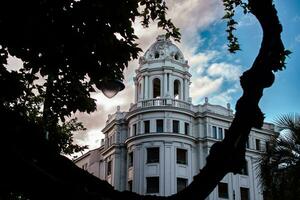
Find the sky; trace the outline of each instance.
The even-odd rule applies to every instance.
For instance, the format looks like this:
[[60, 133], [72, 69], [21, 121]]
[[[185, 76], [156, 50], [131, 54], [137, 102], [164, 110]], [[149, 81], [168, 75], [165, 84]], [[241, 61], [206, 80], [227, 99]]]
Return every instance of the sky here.
[[[232, 109], [240, 96], [242, 91], [239, 83], [239, 78], [243, 71], [250, 67], [259, 50], [262, 34], [260, 27], [254, 17], [250, 14], [245, 15], [238, 11], [235, 18], [238, 23], [236, 33], [242, 50], [232, 55], [227, 51], [226, 26], [225, 22], [221, 19], [224, 13], [221, 0], [167, 0], [168, 9], [168, 16], [171, 17], [175, 25], [180, 28], [182, 38], [180, 43], [173, 42], [180, 48], [184, 55], [190, 66], [190, 73], [192, 74], [190, 92], [193, 104], [202, 104], [207, 96], [210, 103], [225, 106], [230, 102]], [[273, 122], [279, 115], [289, 113], [300, 113], [300, 104], [298, 101], [300, 94], [298, 87], [300, 82], [298, 77], [300, 74], [300, 67], [296, 64], [300, 63], [300, 28], [300, 4], [299, 0], [274, 0], [283, 29], [282, 38], [286, 48], [293, 52], [287, 60], [286, 69], [275, 74], [276, 79], [271, 88], [265, 89], [264, 94], [260, 102], [260, 106], [266, 117], [265, 122]], [[85, 145], [89, 145], [90, 149], [98, 147], [101, 140], [104, 136], [101, 131], [104, 127], [108, 115], [116, 112], [117, 106], [121, 106], [121, 111], [128, 111], [130, 104], [134, 102], [134, 93], [133, 78], [138, 67], [138, 60], [130, 61], [128, 68], [124, 71], [125, 81], [125, 89], [117, 94], [114, 98], [110, 99], [106, 98], [102, 93], [93, 93], [91, 96], [97, 100], [97, 111], [91, 114], [77, 113], [75, 114], [84, 124], [87, 129], [86, 133], [79, 133], [75, 134], [75, 141], [80, 144]], [[156, 39], [157, 35], [164, 33], [153, 24], [149, 28], [145, 29], [141, 27], [138, 21], [135, 24], [135, 31], [139, 38], [138, 42], [144, 53]], [[145, 54], [141, 51], [140, 55]]]
[[[227, 50], [226, 27], [226, 23], [221, 19], [224, 13], [221, 0], [168, 0], [167, 4], [169, 8], [168, 16], [171, 17], [175, 25], [180, 28], [182, 38], [180, 43], [174, 42], [182, 51], [190, 66], [190, 73], [192, 74], [190, 92], [193, 104], [202, 104], [207, 96], [210, 103], [226, 106], [230, 102], [232, 109], [242, 93], [239, 82], [239, 78], [243, 71], [250, 67], [259, 50], [262, 34], [261, 29], [255, 18], [250, 14], [244, 15], [241, 10], [238, 11], [235, 18], [238, 23], [236, 33], [242, 50], [234, 54], [230, 54]], [[283, 28], [282, 39], [285, 45], [292, 53], [287, 60], [286, 69], [275, 74], [276, 79], [271, 88], [265, 89], [264, 94], [260, 102], [261, 109], [265, 115], [265, 121], [272, 123], [279, 115], [289, 113], [300, 113], [300, 104], [298, 101], [300, 94], [298, 87], [300, 82], [298, 76], [300, 73], [300, 67], [296, 64], [300, 63], [300, 28], [300, 4], [299, 0], [291, 0], [287, 1], [279, 0], [274, 0]], [[104, 127], [108, 115], [116, 112], [117, 106], [121, 106], [121, 111], [128, 111], [130, 104], [134, 102], [134, 93], [133, 78], [139, 63], [135, 60], [129, 63], [129, 67], [124, 72], [125, 78], [124, 82], [126, 86], [118, 95], [111, 99], [106, 98], [103, 94], [99, 93], [91, 95], [97, 100], [97, 111], [89, 115], [80, 113], [78, 115], [88, 129], [86, 133], [75, 134], [76, 141], [80, 144], [88, 144], [91, 149], [98, 147], [101, 140], [104, 136], [101, 131]], [[143, 29], [137, 21], [134, 28], [139, 38], [138, 42], [143, 50], [145, 52], [155, 40], [158, 34], [164, 33], [153, 24], [149, 28]]]

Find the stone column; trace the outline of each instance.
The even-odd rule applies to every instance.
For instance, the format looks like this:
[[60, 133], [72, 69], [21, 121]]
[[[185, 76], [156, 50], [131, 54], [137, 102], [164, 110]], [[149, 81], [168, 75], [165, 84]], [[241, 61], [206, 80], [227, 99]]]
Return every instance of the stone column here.
[[163, 79], [164, 82], [163, 87], [163, 92], [162, 97], [166, 97], [168, 92], [167, 89], [168, 89], [167, 82], [168, 84], [167, 78], [167, 74], [165, 71], [164, 73], [163, 76], [164, 74]]
[[185, 89], [184, 88], [185, 92], [185, 99], [183, 100], [188, 101], [189, 97], [189, 85], [190, 83], [188, 79], [184, 79], [185, 85], [184, 83]]
[[145, 83], [144, 76], [142, 76], [141, 83], [141, 95], [140, 93], [141, 97], [140, 99], [143, 100], [144, 98], [144, 91]]
[[148, 99], [149, 97], [149, 76], [147, 75], [145, 75], [145, 89], [144, 94], [145, 92], [145, 99]]
[[138, 83], [136, 77], [134, 77], [133, 80], [134, 80], [135, 88], [135, 101], [137, 104], [138, 100]]

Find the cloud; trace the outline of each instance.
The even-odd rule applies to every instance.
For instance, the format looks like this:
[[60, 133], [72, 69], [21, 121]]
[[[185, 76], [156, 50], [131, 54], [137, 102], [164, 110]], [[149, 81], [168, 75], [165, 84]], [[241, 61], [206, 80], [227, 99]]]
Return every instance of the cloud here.
[[295, 41], [299, 43], [300, 43], [300, 34], [299, 34], [295, 37]]
[[199, 101], [200, 99], [210, 95], [218, 91], [220, 88], [224, 80], [222, 77], [215, 79], [213, 79], [207, 76], [203, 76], [205, 77], [196, 78], [192, 78], [192, 81], [190, 89], [190, 94], [192, 98], [195, 103]]
[[114, 98], [109, 99], [103, 95], [100, 91], [91, 95], [92, 98], [96, 99], [97, 111], [89, 114], [85, 113], [76, 113], [77, 118], [78, 116], [79, 121], [83, 122], [84, 125], [87, 129], [86, 133], [78, 133], [74, 135], [75, 142], [79, 144], [85, 145], [89, 145], [89, 148], [92, 149], [98, 147], [102, 138], [105, 138], [101, 131], [105, 126], [108, 115], [116, 112], [118, 106], [120, 105], [121, 111], [128, 111], [129, 107], [131, 102], [132, 104], [134, 100], [134, 86], [130, 81], [126, 79], [125, 82], [125, 89], [117, 94]]
[[189, 65], [193, 68], [191, 68], [191, 73], [195, 72], [199, 75], [200, 75], [204, 72], [205, 68], [207, 68], [210, 62], [214, 59], [221, 53], [215, 50], [208, 50], [210, 51], [201, 52], [194, 54], [191, 52], [189, 52], [188, 57], [190, 57], [189, 61]]
[[238, 22], [237, 26], [235, 27], [238, 28], [244, 27], [246, 26], [250, 26], [254, 25], [258, 23], [256, 18], [252, 15], [246, 14], [247, 15], [242, 15], [242, 16]]
[[[175, 43], [182, 51], [191, 68], [190, 70], [192, 75], [191, 96], [194, 102], [198, 103], [200, 99], [206, 96], [212, 96], [217, 100], [217, 94], [221, 92], [222, 99], [230, 99], [231, 90], [225, 91], [221, 91], [221, 87], [225, 80], [235, 80], [237, 72], [232, 65], [225, 63], [218, 63], [214, 65], [215, 59], [221, 56], [221, 52], [216, 50], [209, 50], [199, 52], [199, 48], [206, 39], [200, 36], [199, 31], [203, 30], [220, 19], [224, 15], [222, 2], [218, 0], [168, 0], [167, 4], [169, 8], [168, 15], [177, 27], [179, 27], [182, 35], [181, 43]], [[112, 99], [107, 99], [100, 92], [92, 96], [97, 99], [98, 112], [89, 115], [85, 114], [80, 116], [80, 120], [84, 122], [89, 131], [84, 136], [76, 136], [77, 140], [82, 143], [89, 144], [94, 147], [96, 144], [100, 144], [99, 140], [105, 136], [100, 132], [104, 127], [108, 114], [113, 114], [116, 110], [117, 105], [121, 105], [121, 111], [128, 111], [130, 103], [134, 102], [134, 88], [132, 79], [135, 75], [135, 71], [138, 67], [138, 60], [129, 61], [128, 68], [124, 72], [126, 89]], [[144, 53], [156, 39], [157, 35], [165, 33], [159, 29], [155, 23], [150, 24], [148, 28], [144, 29], [140, 24], [140, 21], [136, 20], [134, 24], [135, 33], [139, 38], [137, 41], [144, 52], [139, 53], [143, 55]], [[227, 71], [224, 75], [216, 71], [222, 69]]]
[[298, 15], [297, 15], [293, 17], [292, 20], [294, 22], [300, 22], [300, 16]]
[[209, 100], [210, 103], [219, 105], [226, 106], [228, 102], [229, 103], [232, 102], [233, 98], [232, 99], [233, 94], [237, 93], [237, 92], [241, 91], [241, 89], [237, 81], [231, 88], [227, 89], [226, 90], [222, 92], [212, 96]]
[[222, 77], [226, 79], [231, 81], [235, 81], [239, 80], [239, 79], [241, 72], [241, 66], [239, 66], [223, 62], [219, 63], [214, 63], [208, 68], [207, 72], [210, 76], [215, 77]]

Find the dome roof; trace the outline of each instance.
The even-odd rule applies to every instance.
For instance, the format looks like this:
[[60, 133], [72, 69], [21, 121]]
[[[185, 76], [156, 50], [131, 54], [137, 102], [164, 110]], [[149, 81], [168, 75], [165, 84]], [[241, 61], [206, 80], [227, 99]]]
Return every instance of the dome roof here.
[[176, 45], [172, 43], [170, 39], [167, 39], [165, 35], [160, 35], [156, 38], [156, 42], [151, 45], [149, 49], [145, 52], [144, 56], [140, 58], [140, 61], [143, 63], [154, 60], [171, 59], [181, 63], [185, 63], [184, 57], [181, 51]]

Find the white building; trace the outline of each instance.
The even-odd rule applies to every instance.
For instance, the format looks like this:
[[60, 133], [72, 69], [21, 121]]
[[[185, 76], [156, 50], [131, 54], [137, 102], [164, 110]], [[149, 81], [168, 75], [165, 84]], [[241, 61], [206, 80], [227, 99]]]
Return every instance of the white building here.
[[[190, 80], [189, 66], [180, 49], [164, 36], [158, 36], [156, 41], [139, 60], [139, 67], [136, 71], [135, 84], [135, 103], [130, 106], [129, 112], [121, 112], [118, 106], [116, 113], [109, 115], [103, 131], [105, 137], [100, 148], [93, 150], [75, 160], [75, 163], [101, 179], [106, 180], [118, 190], [130, 190], [142, 194], [154, 194], [166, 196], [176, 193], [191, 182], [193, 178], [205, 164], [206, 158], [213, 143], [223, 139], [234, 116], [229, 104], [225, 107], [210, 104], [206, 97], [204, 105], [192, 105], [189, 92]], [[217, 188], [209, 195], [208, 199], [259, 200], [263, 198], [259, 186], [255, 169], [256, 159], [265, 148], [267, 139], [274, 133], [274, 125], [265, 123], [261, 130], [253, 129], [248, 140], [246, 156], [247, 164], [242, 174], [233, 175], [232, 173], [226, 175]]]

